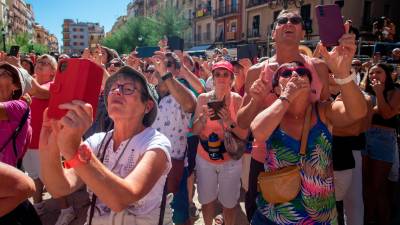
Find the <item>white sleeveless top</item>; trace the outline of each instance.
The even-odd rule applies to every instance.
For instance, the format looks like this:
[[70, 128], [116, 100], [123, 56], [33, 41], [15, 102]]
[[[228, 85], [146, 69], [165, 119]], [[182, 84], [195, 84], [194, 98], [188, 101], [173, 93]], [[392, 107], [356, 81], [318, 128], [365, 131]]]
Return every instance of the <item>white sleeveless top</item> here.
[[[149, 193], [137, 202], [133, 204], [126, 209], [130, 214], [139, 215], [147, 214], [153, 210], [160, 207], [162, 198], [163, 190], [167, 176], [172, 166], [170, 154], [171, 147], [171, 143], [163, 134], [152, 128], [147, 128], [140, 133], [134, 136], [130, 141], [128, 146], [126, 146], [129, 140], [126, 140], [122, 142], [116, 151], [113, 151], [113, 140], [111, 139], [106, 150], [105, 156], [103, 164], [115, 174], [122, 178], [127, 177], [135, 168], [140, 158], [146, 151], [154, 149], [162, 149], [166, 155], [168, 160], [168, 165], [163, 174]], [[106, 133], [97, 133], [88, 138], [84, 143], [88, 144], [98, 158], [103, 152], [104, 146], [100, 153], [99, 150], [102, 140], [105, 137]], [[104, 216], [111, 213], [111, 209], [108, 207], [97, 198], [95, 216]], [[112, 131], [107, 133], [107, 136], [102, 145], [106, 145], [107, 141], [111, 138]], [[91, 195], [93, 193], [89, 190], [88, 190]]]

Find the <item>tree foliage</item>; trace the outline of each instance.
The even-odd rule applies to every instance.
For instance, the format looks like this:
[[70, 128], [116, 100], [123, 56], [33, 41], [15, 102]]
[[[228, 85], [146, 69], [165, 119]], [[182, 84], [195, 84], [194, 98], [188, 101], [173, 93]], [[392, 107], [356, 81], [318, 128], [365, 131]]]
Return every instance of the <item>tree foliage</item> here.
[[177, 36], [182, 37], [184, 30], [188, 28], [188, 20], [183, 17], [181, 12], [174, 7], [168, 5], [161, 8], [154, 17], [132, 17], [119, 29], [103, 39], [102, 43], [103, 45], [114, 49], [120, 53], [128, 53], [138, 46], [156, 46], [160, 39], [165, 36]]

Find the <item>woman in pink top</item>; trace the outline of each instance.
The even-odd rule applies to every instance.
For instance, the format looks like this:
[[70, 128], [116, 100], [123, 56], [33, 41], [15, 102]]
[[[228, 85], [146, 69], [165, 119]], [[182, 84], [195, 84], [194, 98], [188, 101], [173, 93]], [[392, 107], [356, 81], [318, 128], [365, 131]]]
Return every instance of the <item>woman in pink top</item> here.
[[[244, 139], [247, 135], [247, 131], [236, 126], [236, 114], [242, 102], [241, 96], [231, 91], [234, 76], [233, 71], [233, 67], [228, 61], [220, 61], [213, 66], [212, 70], [212, 74], [214, 82], [214, 90], [206, 93], [201, 94], [198, 98], [198, 102], [195, 113], [195, 121], [193, 125], [193, 133], [198, 134], [200, 138], [200, 144], [197, 151], [196, 164], [198, 184], [199, 201], [202, 205], [202, 210], [204, 217], [204, 221], [206, 225], [211, 225], [215, 210], [214, 206], [217, 199], [223, 206], [223, 214], [226, 225], [234, 225], [236, 216], [235, 209], [240, 193], [240, 180], [242, 165], [241, 160], [232, 160], [225, 151], [223, 143], [224, 135], [224, 129], [228, 129], [238, 136]], [[217, 111], [207, 105], [210, 101], [219, 102], [222, 107]], [[212, 120], [217, 114], [220, 119]]]
[[[19, 70], [15, 67], [9, 64], [2, 64], [0, 67], [0, 142], [0, 162], [8, 164], [12, 166], [17, 167], [18, 162], [20, 162], [26, 151], [26, 148], [30, 140], [31, 136], [30, 120], [29, 105], [24, 101], [20, 99], [24, 92], [25, 86], [24, 80]], [[18, 135], [14, 140], [11, 138], [14, 132], [21, 122], [22, 125]]]

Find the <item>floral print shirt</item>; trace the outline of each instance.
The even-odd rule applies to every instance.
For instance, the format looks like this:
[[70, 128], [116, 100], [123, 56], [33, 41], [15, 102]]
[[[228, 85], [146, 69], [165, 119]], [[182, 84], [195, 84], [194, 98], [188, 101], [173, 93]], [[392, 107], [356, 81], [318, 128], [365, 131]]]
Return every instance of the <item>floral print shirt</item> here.
[[335, 202], [332, 157], [332, 138], [331, 134], [327, 128], [320, 120], [318, 115], [317, 123], [310, 129], [306, 151], [306, 155], [301, 157], [299, 153], [300, 149], [300, 142], [288, 135], [278, 127], [266, 142], [267, 152], [266, 161], [264, 165], [267, 172], [272, 171], [292, 165], [299, 165], [300, 160], [302, 160], [301, 173], [301, 189], [296, 198], [289, 202], [278, 204], [268, 203], [260, 194], [257, 200], [258, 208], [263, 215], [272, 222], [278, 224], [337, 224], [337, 215]]

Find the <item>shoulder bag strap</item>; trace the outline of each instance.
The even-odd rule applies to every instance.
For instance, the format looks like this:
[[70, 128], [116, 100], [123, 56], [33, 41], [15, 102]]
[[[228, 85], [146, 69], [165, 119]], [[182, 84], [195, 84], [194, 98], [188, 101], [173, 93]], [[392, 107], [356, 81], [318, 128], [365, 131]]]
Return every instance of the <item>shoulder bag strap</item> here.
[[307, 143], [310, 127], [311, 123], [312, 105], [310, 104], [307, 109], [304, 121], [302, 132], [301, 140], [300, 155], [303, 156], [306, 154]]
[[[0, 149], [0, 152], [2, 152], [10, 142], [12, 140], [16, 141], [15, 140], [17, 137], [20, 131], [25, 124], [29, 115], [30, 111], [30, 108], [28, 107], [23, 116], [18, 126], [14, 131], [7, 141], [6, 141]], [[15, 145], [14, 143], [14, 153], [16, 157], [18, 157], [18, 153]]]
[[[97, 195], [93, 192], [90, 207], [89, 218], [88, 225], [92, 225], [92, 222], [94, 214], [94, 210], [96, 203], [97, 199]], [[103, 163], [108, 146], [111, 140], [113, 135], [111, 133], [111, 137], [109, 138], [104, 146], [104, 149], [99, 159], [101, 163]], [[108, 132], [105, 135], [105, 136], [100, 145], [99, 151], [99, 153], [101, 149], [102, 149], [105, 138], [106, 139]]]
[[159, 219], [158, 225], [163, 225], [164, 219], [165, 210], [166, 206], [167, 187], [167, 180], [166, 180], [163, 191], [162, 197], [162, 201], [160, 206], [160, 210]]

